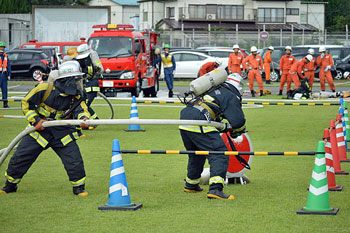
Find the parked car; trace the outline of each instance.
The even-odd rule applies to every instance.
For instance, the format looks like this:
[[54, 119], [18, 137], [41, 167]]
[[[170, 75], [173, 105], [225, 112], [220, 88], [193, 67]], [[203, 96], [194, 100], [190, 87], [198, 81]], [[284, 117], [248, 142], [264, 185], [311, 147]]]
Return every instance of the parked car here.
[[35, 51], [36, 50], [29, 50], [17, 49], [11, 51], [7, 53], [9, 58], [11, 62], [12, 77], [30, 77], [37, 82], [38, 76], [39, 74], [44, 80], [45, 76], [43, 73], [48, 74], [50, 71], [49, 63], [50, 59], [43, 51], [39, 50]]
[[[176, 68], [174, 76], [176, 78], [197, 78], [198, 76], [199, 70], [201, 66], [207, 62], [216, 60], [215, 59], [215, 58], [204, 53], [191, 51], [176, 51], [171, 53], [174, 57], [176, 64]], [[228, 58], [220, 58], [218, 59], [222, 61], [223, 65], [227, 67], [228, 62]], [[160, 77], [160, 78], [164, 78], [163, 72], [162, 70]]]
[[53, 47], [47, 47], [45, 48], [23, 48], [24, 50], [41, 51], [42, 51], [48, 56], [49, 60], [49, 64], [48, 64], [51, 69], [58, 69], [59, 62], [59, 58], [55, 48]]
[[342, 59], [340, 63], [339, 61], [336, 65], [336, 70], [337, 72], [341, 72], [342, 76], [346, 71], [350, 72], [350, 53], [349, 55]]

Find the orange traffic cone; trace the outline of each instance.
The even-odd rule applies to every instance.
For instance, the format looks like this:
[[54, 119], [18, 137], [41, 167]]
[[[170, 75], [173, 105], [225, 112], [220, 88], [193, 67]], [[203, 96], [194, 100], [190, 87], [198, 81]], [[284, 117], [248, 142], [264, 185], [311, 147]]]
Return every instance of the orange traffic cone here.
[[336, 117], [337, 122], [336, 127], [336, 133], [338, 149], [339, 157], [340, 162], [350, 162], [350, 161], [347, 157], [346, 152], [346, 148], [344, 136], [343, 131], [342, 121], [341, 117], [342, 118], [341, 114], [337, 114], [337, 119]]
[[335, 170], [335, 174], [338, 175], [349, 175], [349, 173], [345, 171], [341, 170], [341, 167], [338, 152], [338, 147], [337, 143], [335, 126], [335, 122], [336, 121], [332, 120], [330, 122], [330, 139], [332, 151], [333, 159], [333, 166]]
[[333, 159], [331, 146], [330, 139], [330, 134], [329, 129], [325, 129], [324, 132], [323, 139], [325, 143], [325, 149], [326, 167], [328, 183], [328, 190], [331, 191], [343, 191], [343, 186], [341, 185], [336, 185], [336, 181], [334, 172], [333, 163]]

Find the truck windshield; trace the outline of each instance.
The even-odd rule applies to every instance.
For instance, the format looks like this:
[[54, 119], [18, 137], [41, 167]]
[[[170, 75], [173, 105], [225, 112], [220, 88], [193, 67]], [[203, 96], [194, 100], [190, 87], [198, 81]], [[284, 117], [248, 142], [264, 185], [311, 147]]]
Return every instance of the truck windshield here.
[[123, 57], [129, 57], [133, 55], [133, 43], [132, 38], [126, 37], [94, 37], [89, 39], [88, 44], [91, 49], [96, 51], [100, 57], [106, 58]]

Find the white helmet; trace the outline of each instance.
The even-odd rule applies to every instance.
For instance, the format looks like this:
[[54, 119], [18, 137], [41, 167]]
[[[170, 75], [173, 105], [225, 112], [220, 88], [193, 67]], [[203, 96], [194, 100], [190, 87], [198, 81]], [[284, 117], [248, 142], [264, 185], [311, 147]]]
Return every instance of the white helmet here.
[[250, 50], [252, 51], [250, 52], [257, 52], [257, 48], [254, 46], [252, 46]]
[[85, 74], [80, 71], [80, 65], [78, 61], [68, 61], [59, 66], [57, 79], [61, 79], [63, 78], [70, 77], [83, 78], [81, 77]]
[[309, 50], [308, 48], [308, 54], [314, 55], [314, 51], [315, 53], [314, 49], [310, 48]]
[[325, 52], [326, 50], [324, 46], [321, 46], [319, 49], [320, 54], [321, 52]]
[[285, 50], [289, 50], [292, 51], [292, 50], [291, 46], [287, 46], [286, 45]]
[[233, 47], [233, 49], [239, 49], [240, 48], [238, 44], [234, 44]]
[[235, 87], [241, 94], [242, 96], [243, 90], [244, 81], [243, 78], [237, 73], [233, 73], [228, 76], [226, 81], [225, 82]]
[[64, 56], [64, 57], [62, 61], [62, 63], [69, 61], [70, 61], [74, 58], [71, 56], [68, 55]]
[[348, 77], [350, 74], [350, 72], [346, 71], [344, 74], [344, 78], [348, 78]]
[[312, 61], [313, 57], [313, 56], [309, 54], [310, 55], [306, 55], [305, 57], [310, 63]]
[[274, 47], [273, 46], [269, 46], [268, 49], [274, 51]]
[[221, 66], [222, 65], [222, 61], [220, 59], [216, 58], [215, 58], [214, 62], [217, 64], [219, 65], [217, 66]]
[[79, 46], [78, 46], [77, 50], [78, 56], [77, 54], [76, 59], [82, 59], [88, 57], [90, 55], [91, 51], [88, 46], [87, 44], [83, 44]]

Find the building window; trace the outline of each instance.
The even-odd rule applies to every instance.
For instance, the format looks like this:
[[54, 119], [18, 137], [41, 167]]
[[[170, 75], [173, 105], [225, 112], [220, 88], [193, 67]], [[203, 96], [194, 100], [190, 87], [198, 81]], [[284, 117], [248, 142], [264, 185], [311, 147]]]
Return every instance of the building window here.
[[284, 23], [284, 9], [282, 8], [259, 8], [258, 11], [258, 22], [263, 23]]
[[12, 36], [13, 24], [11, 23], [9, 23], [9, 42], [11, 45], [12, 41]]
[[175, 8], [173, 7], [167, 7], [167, 18], [171, 18], [175, 16]]
[[243, 6], [229, 5], [219, 5], [217, 8], [217, 13], [218, 19], [244, 19], [244, 8]]
[[204, 5], [198, 5], [190, 4], [188, 9], [189, 13], [189, 18], [192, 19], [205, 19], [209, 20], [222, 19], [232, 20], [233, 19], [244, 19], [244, 7], [241, 5], [216, 5], [212, 4]]
[[297, 8], [286, 8], [286, 15], [299, 15], [299, 9]]
[[148, 20], [148, 12], [143, 12], [143, 22], [147, 22]]

